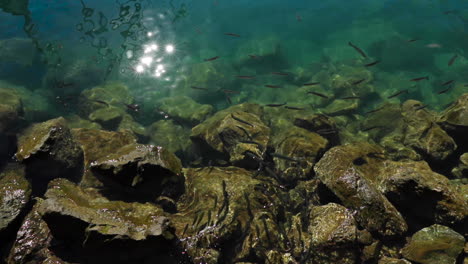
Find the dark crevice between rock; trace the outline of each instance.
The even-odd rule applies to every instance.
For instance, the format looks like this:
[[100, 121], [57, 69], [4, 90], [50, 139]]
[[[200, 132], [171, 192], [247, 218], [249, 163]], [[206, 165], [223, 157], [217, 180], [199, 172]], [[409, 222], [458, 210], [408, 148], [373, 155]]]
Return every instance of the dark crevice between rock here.
[[70, 216], [65, 216], [54, 213], [49, 213], [43, 217], [50, 229], [53, 237], [49, 249], [57, 256], [63, 260], [72, 263], [102, 264], [109, 263], [115, 264], [140, 263], [159, 263], [176, 264], [193, 263], [183, 254], [183, 250], [178, 247], [174, 241], [170, 241], [161, 237], [150, 237], [146, 239], [138, 241], [119, 236], [105, 235], [91, 231], [87, 231], [88, 224], [80, 220]]
[[417, 183], [411, 181], [401, 185], [398, 190], [387, 192], [385, 195], [391, 203], [395, 206], [405, 219], [408, 225], [408, 232], [413, 233], [425, 227], [429, 226], [435, 222], [436, 209], [438, 201], [442, 200], [443, 198], [441, 194], [437, 192], [425, 190], [417, 190]]
[[16, 145], [17, 140], [16, 135], [9, 135], [1, 133], [0, 134], [0, 171], [2, 170], [7, 163], [11, 161], [15, 154], [17, 150], [17, 143]]

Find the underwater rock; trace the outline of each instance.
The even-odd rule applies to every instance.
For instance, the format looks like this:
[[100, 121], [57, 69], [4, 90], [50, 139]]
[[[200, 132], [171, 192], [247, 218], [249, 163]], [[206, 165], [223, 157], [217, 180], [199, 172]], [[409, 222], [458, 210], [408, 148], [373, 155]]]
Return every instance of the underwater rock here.
[[[382, 236], [399, 236], [403, 234], [407, 231], [407, 224], [401, 215], [393, 205], [382, 195], [374, 184], [367, 175], [373, 175], [374, 169], [380, 160], [375, 158], [365, 158], [368, 156], [380, 156], [383, 152], [382, 148], [366, 143], [348, 144], [341, 146], [334, 147], [327, 151], [314, 168], [316, 175], [341, 201], [343, 205], [350, 209], [355, 211], [355, 217], [359, 224], [372, 233], [377, 233]], [[365, 165], [365, 170], [360, 166]]]
[[412, 261], [423, 264], [438, 264], [442, 263], [451, 264], [455, 264], [458, 257], [463, 250], [465, 241], [464, 237], [446, 226], [438, 225], [436, 224], [420, 230], [413, 235], [410, 242], [401, 250], [404, 257]]
[[322, 110], [323, 112], [330, 116], [349, 115], [350, 115], [357, 112], [359, 105], [359, 100], [350, 100], [336, 99]]
[[305, 129], [309, 131], [314, 132], [325, 138], [329, 141], [332, 146], [338, 145], [340, 143], [339, 136], [339, 132], [336, 123], [333, 118], [327, 116], [322, 114], [314, 114], [310, 115], [306, 115], [294, 118], [294, 125]]
[[88, 59], [76, 59], [69, 63], [64, 63], [62, 67], [49, 69], [43, 79], [43, 86], [54, 91], [55, 94], [66, 95], [78, 95], [80, 91], [99, 85], [104, 82], [105, 76], [105, 69], [97, 64], [93, 61]]
[[403, 141], [404, 144], [411, 147], [417, 151], [429, 156], [431, 160], [438, 161], [442, 161], [452, 154], [457, 147], [455, 142], [440, 126], [435, 123], [435, 116], [427, 111], [426, 109], [418, 110], [418, 108], [421, 104], [420, 102], [413, 100], [408, 100], [402, 104], [402, 112], [405, 123], [406, 123], [405, 134]]
[[468, 178], [468, 153], [465, 153], [460, 156], [460, 157], [458, 166], [453, 169], [452, 170], [452, 175], [453, 175], [457, 178]]
[[95, 122], [99, 124], [104, 128], [108, 130], [116, 130], [117, 128], [120, 124], [124, 117], [125, 113], [122, 109], [112, 106], [111, 107], [98, 109], [90, 114], [89, 114], [88, 118], [93, 122]]
[[468, 144], [466, 140], [466, 136], [468, 133], [468, 93], [465, 93], [459, 97], [459, 98], [440, 114], [440, 117], [438, 118], [438, 122], [450, 135], [458, 144], [462, 152], [468, 152]]
[[77, 115], [72, 115], [65, 117], [66, 120], [69, 128], [73, 129], [78, 128], [93, 129], [97, 130], [102, 129], [101, 125], [95, 122], [94, 122], [84, 119]]
[[31, 191], [31, 187], [25, 176], [24, 166], [18, 165], [12, 165], [6, 167], [0, 174], [0, 233], [7, 229], [12, 222], [25, 210], [26, 206], [30, 199]]
[[311, 238], [311, 248], [315, 248], [319, 249], [311, 253], [312, 257], [312, 263], [354, 263], [357, 256], [356, 248], [357, 236], [358, 232], [354, 217], [353, 212], [340, 205], [334, 203], [330, 203], [322, 206], [312, 206], [309, 216], [309, 225], [306, 230]]
[[[56, 260], [51, 263], [66, 263], [59, 260], [49, 248], [53, 237], [50, 229], [46, 222], [42, 219], [41, 215], [38, 211], [39, 203], [36, 203], [32, 209], [24, 219], [5, 263], [12, 264], [41, 263], [45, 263], [51, 259]], [[41, 201], [40, 197], [37, 201]]]
[[92, 170], [105, 185], [112, 186], [116, 184], [125, 190], [127, 200], [132, 196], [137, 200], [144, 201], [155, 202], [157, 197], [161, 195], [173, 198], [175, 198], [182, 192], [183, 178], [181, 174], [181, 162], [175, 155], [164, 148], [159, 146], [135, 144], [128, 144], [118, 149], [114, 149], [112, 153], [91, 162], [90, 167]]
[[91, 171], [90, 164], [96, 160], [104, 158], [113, 153], [120, 148], [127, 145], [136, 143], [136, 138], [131, 134], [127, 132], [116, 132], [83, 128], [76, 129], [71, 129], [74, 138], [82, 147], [84, 154], [84, 174], [80, 184], [83, 187], [103, 188], [103, 184], [96, 177]]
[[288, 207], [290, 212], [297, 213], [306, 208], [310, 205], [320, 205], [322, 197], [321, 198], [322, 192], [320, 188], [321, 181], [317, 179], [314, 179], [306, 181], [299, 181], [295, 187], [289, 191], [289, 202]]
[[126, 104], [129, 105], [134, 103], [134, 100], [128, 88], [125, 84], [118, 82], [110, 82], [82, 91], [80, 97], [80, 111], [83, 116], [87, 117], [92, 113], [100, 109], [119, 108], [125, 111], [126, 109]]
[[[281, 201], [276, 198], [273, 186], [268, 186], [267, 181], [261, 181], [252, 177], [253, 173], [241, 168], [233, 167], [208, 167], [196, 169], [186, 169], [184, 173], [186, 190], [177, 203], [178, 213], [171, 215], [171, 221], [175, 227], [177, 236], [192, 259], [196, 262], [204, 261], [204, 252], [220, 251], [220, 256], [225, 256], [225, 262], [229, 262], [233, 259], [238, 259], [251, 254], [258, 244], [258, 254], [262, 254], [262, 246], [268, 244], [268, 239], [258, 239], [254, 237], [265, 237], [270, 235], [271, 240], [279, 237], [281, 242], [285, 241], [280, 234], [272, 231], [277, 229], [277, 224], [272, 220], [279, 213], [278, 209], [281, 205]], [[254, 233], [244, 242], [243, 250], [234, 256], [229, 257], [232, 252], [232, 240], [241, 242], [247, 233]], [[284, 243], [278, 244], [269, 244], [268, 248], [275, 247], [284, 248]], [[218, 259], [218, 263], [223, 263], [222, 259]], [[255, 225], [260, 232], [255, 231]], [[268, 227], [264, 227], [264, 221]]]
[[[329, 69], [328, 74], [333, 73], [329, 78], [327, 82], [329, 85], [329, 87], [335, 97], [342, 97], [355, 96], [357, 95], [363, 98], [374, 92], [374, 88], [371, 84], [374, 78], [373, 73], [367, 69], [363, 67], [357, 67], [346, 65], [338, 65], [337, 68], [331, 71]], [[346, 100], [356, 104], [361, 100]], [[343, 105], [345, 103], [341, 102], [342, 103], [337, 104], [335, 109], [338, 109], [339, 104]], [[333, 108], [329, 109], [332, 110]]]
[[22, 117], [23, 111], [22, 101], [19, 95], [15, 90], [6, 88], [0, 88], [0, 99], [1, 97], [0, 106], [0, 133], [7, 132], [12, 129], [18, 124], [18, 120]]
[[33, 210], [26, 219], [21, 228], [10, 255], [11, 263], [26, 263], [26, 260], [35, 259], [41, 260], [52, 255], [56, 255], [68, 262], [77, 263], [154, 263], [158, 260], [164, 263], [177, 263], [175, 255], [179, 255], [172, 240], [174, 236], [169, 220], [161, 208], [151, 204], [127, 203], [120, 201], [110, 201], [101, 196], [89, 193], [65, 179], [60, 178], [51, 182], [44, 199], [37, 199], [37, 203]]
[[200, 151], [203, 151], [205, 156], [208, 152], [217, 153], [220, 160], [219, 154], [227, 156], [226, 159], [240, 166], [253, 167], [258, 167], [258, 161], [253, 160], [250, 156], [245, 155], [246, 151], [258, 157], [262, 157], [266, 150], [266, 146], [269, 140], [270, 130], [255, 113], [243, 111], [237, 109], [249, 108], [249, 104], [243, 104], [238, 106], [232, 107], [218, 112], [213, 116], [193, 128], [190, 137], [192, 141]]
[[[468, 221], [468, 201], [450, 182], [446, 177], [432, 171], [428, 164], [424, 161], [395, 161], [381, 160], [383, 161], [374, 165], [375, 175], [367, 174], [369, 179], [372, 178], [377, 187], [405, 217], [412, 228], [416, 228], [433, 223], [443, 224], [463, 229], [463, 225]], [[369, 168], [365, 165], [363, 169]]]
[[[275, 146], [275, 154], [282, 155], [277, 157], [272, 157], [275, 163], [275, 167], [281, 172], [279, 176], [282, 181], [289, 184], [293, 184], [299, 180], [305, 180], [310, 179], [313, 173], [312, 168], [327, 148], [329, 144], [327, 140], [316, 133], [297, 127], [293, 126], [281, 137], [279, 144]], [[279, 158], [283, 156], [288, 158]]]
[[16, 159], [26, 165], [26, 176], [32, 180], [33, 190], [37, 187], [37, 191], [40, 193], [44, 191], [48, 181], [57, 177], [66, 177], [71, 180], [77, 182], [81, 179], [83, 166], [83, 150], [73, 138], [64, 118], [60, 118], [52, 119], [42, 123], [34, 124], [21, 133], [18, 139], [18, 150], [16, 154]]
[[213, 111], [213, 106], [206, 104], [200, 104], [196, 102], [192, 99], [186, 96], [176, 96], [174, 97], [166, 97], [160, 101], [161, 105], [159, 106], [158, 110], [168, 114], [172, 118], [180, 122], [188, 124], [192, 126], [196, 125], [200, 123], [208, 117]]
[[147, 132], [145, 127], [134, 120], [132, 116], [128, 114], [124, 114], [123, 118], [117, 128], [117, 131], [128, 131], [132, 133], [137, 138], [139, 143], [147, 143], [149, 139]]
[[379, 110], [369, 115], [364, 122], [361, 129], [370, 129], [368, 132], [371, 137], [383, 146], [394, 160], [408, 159], [419, 160], [426, 158], [431, 161], [436, 162], [440, 162], [447, 159], [455, 150], [457, 146], [454, 140], [437, 124], [435, 115], [425, 109], [417, 109], [423, 104], [414, 100], [408, 100], [400, 106], [395, 104], [385, 104], [377, 109]]
[[[1, 63], [14, 63], [24, 67], [29, 66], [33, 64], [34, 57], [36, 56], [36, 49], [34, 45], [32, 40], [28, 38], [12, 38], [0, 40], [0, 53]], [[18, 1], [10, 1], [13, 2], [20, 2]]]
[[186, 151], [189, 147], [191, 142], [190, 139], [190, 130], [186, 129], [176, 124], [171, 120], [160, 120], [155, 122], [147, 128], [148, 133], [151, 139], [151, 144], [159, 145], [166, 148], [173, 153], [182, 152]]

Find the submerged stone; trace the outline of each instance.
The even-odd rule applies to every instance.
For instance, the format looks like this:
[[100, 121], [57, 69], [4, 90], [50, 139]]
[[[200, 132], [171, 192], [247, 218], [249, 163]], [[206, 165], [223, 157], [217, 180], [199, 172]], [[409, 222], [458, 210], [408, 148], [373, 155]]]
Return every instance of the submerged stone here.
[[119, 125], [121, 122], [124, 116], [125, 112], [121, 109], [120, 108], [111, 106], [112, 107], [98, 109], [90, 114], [89, 113], [88, 119], [99, 124], [104, 128], [110, 130], [116, 130]]
[[[382, 236], [400, 236], [407, 231], [407, 224], [401, 215], [397, 210], [377, 188], [374, 183], [367, 175], [372, 175], [376, 172], [375, 163], [380, 161], [378, 158], [382, 153], [382, 148], [365, 143], [359, 144], [348, 144], [341, 146], [335, 147], [326, 152], [314, 168], [316, 175], [341, 201], [343, 205], [350, 209], [355, 210], [358, 223], [371, 232], [376, 233]], [[377, 158], [367, 158], [370, 156], [376, 156]]]
[[0, 96], [1, 100], [0, 103], [0, 133], [8, 132], [14, 128], [17, 124], [23, 113], [23, 109], [21, 97], [16, 91], [12, 89], [4, 88], [0, 87]]
[[37, 187], [37, 191], [41, 192], [44, 191], [48, 181], [51, 179], [59, 177], [66, 177], [71, 180], [77, 182], [81, 179], [83, 166], [83, 150], [73, 138], [69, 128], [68, 128], [65, 120], [61, 117], [44, 122], [32, 125], [23, 132], [18, 139], [18, 150], [15, 156], [18, 160], [26, 165], [26, 175], [32, 179], [33, 188]]
[[92, 170], [105, 185], [112, 185], [116, 183], [134, 196], [139, 200], [148, 201], [154, 201], [160, 195], [168, 196], [173, 198], [177, 196], [181, 193], [181, 186], [183, 179], [181, 171], [181, 162], [175, 155], [164, 148], [159, 146], [135, 144], [128, 144], [116, 150], [104, 157], [101, 157], [90, 164]]
[[0, 234], [9, 227], [12, 222], [16, 220], [19, 215], [24, 211], [30, 199], [31, 191], [31, 187], [25, 176], [24, 167], [19, 165], [12, 165], [6, 167], [0, 175]]
[[156, 122], [149, 126], [147, 130], [149, 135], [151, 139], [151, 143], [153, 144], [162, 146], [166, 148], [170, 151], [174, 153], [186, 151], [190, 145], [190, 130], [183, 127], [177, 124], [171, 120], [161, 120]]
[[79, 128], [77, 129], [72, 129], [72, 133], [74, 138], [81, 146], [84, 152], [84, 174], [80, 185], [84, 187], [92, 187], [99, 188], [103, 187], [103, 183], [97, 179], [95, 175], [92, 172], [90, 167], [91, 163], [99, 159], [101, 159], [115, 152], [115, 150], [127, 145], [136, 143], [135, 137], [131, 134], [127, 132], [116, 132], [93, 129]]
[[462, 154], [459, 159], [459, 163], [458, 166], [453, 169], [452, 170], [452, 175], [453, 175], [457, 178], [468, 178], [468, 152], [463, 154]]
[[464, 237], [446, 226], [438, 225], [432, 225], [417, 232], [413, 235], [410, 242], [403, 248], [402, 253], [404, 257], [412, 261], [423, 264], [455, 264], [458, 257], [463, 250], [465, 241]]
[[168, 97], [161, 100], [161, 105], [159, 106], [159, 110], [167, 113], [170, 117], [187, 124], [194, 125], [201, 123], [204, 120], [213, 112], [213, 106], [206, 104], [200, 104], [188, 97], [184, 96], [178, 96], [174, 97]]
[[210, 152], [214, 155], [219, 154], [226, 156], [229, 161], [240, 166], [247, 167], [253, 167], [258, 166], [257, 161], [253, 160], [249, 155], [246, 155], [247, 152], [259, 157], [263, 157], [268, 143], [270, 130], [257, 115], [249, 112], [238, 110], [247, 107], [252, 104], [242, 104], [244, 105], [235, 106], [219, 112], [202, 123], [193, 128], [190, 137], [199, 150], [206, 154]]

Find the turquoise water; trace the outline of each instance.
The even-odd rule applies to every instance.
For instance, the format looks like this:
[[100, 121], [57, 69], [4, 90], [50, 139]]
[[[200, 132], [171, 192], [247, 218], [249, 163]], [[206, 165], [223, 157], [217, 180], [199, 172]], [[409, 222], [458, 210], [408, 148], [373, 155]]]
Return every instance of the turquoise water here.
[[[358, 96], [360, 101], [358, 112], [370, 111], [395, 93], [404, 92], [391, 100], [417, 99], [432, 109], [439, 110], [465, 91], [467, 62], [465, 55], [468, 25], [468, 3], [461, 1], [348, 1], [255, 1], [232, 1], [220, 0], [198, 1], [147, 1], [131, 0], [127, 1], [43, 0], [19, 1], [24, 7], [12, 12], [9, 1], [3, 0], [2, 5], [5, 12], [0, 12], [0, 37], [3, 41], [14, 38], [32, 41], [34, 52], [24, 52], [19, 46], [0, 61], [0, 79], [31, 95], [25, 103], [41, 110], [39, 116], [26, 116], [30, 121], [74, 113], [78, 108], [69, 106], [77, 103], [80, 92], [106, 82], [119, 80], [129, 88], [141, 110], [137, 120], [145, 126], [160, 118], [153, 113], [162, 98], [186, 95], [200, 103], [213, 105], [217, 110], [242, 102], [273, 103], [284, 103], [315, 109], [327, 107], [306, 91], [314, 91], [335, 99]], [[71, 81], [66, 79], [75, 66], [82, 72], [85, 67], [89, 73], [80, 75]], [[341, 76], [347, 77], [348, 87], [339, 90], [333, 80]], [[430, 79], [416, 82], [411, 79], [425, 76]], [[362, 78], [366, 79], [359, 85], [348, 85]], [[311, 82], [320, 82], [320, 86], [303, 86]], [[351, 46], [349, 42], [362, 51], [367, 57]], [[378, 61], [374, 66], [362, 66]], [[264, 85], [272, 85], [280, 88], [269, 88]], [[224, 90], [236, 91], [232, 95]], [[252, 77], [247, 79], [238, 76]]]

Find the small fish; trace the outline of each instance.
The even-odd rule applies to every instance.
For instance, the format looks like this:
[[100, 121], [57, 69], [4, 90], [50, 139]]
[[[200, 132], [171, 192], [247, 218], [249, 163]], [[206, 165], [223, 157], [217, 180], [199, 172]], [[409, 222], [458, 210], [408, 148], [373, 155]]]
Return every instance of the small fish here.
[[295, 16], [296, 18], [296, 19], [298, 22], [302, 22], [302, 18], [297, 12]]
[[285, 106], [286, 109], [295, 110], [303, 110], [306, 108], [295, 107], [289, 106]]
[[406, 42], [412, 43], [410, 42], [414, 42], [420, 40], [419, 38], [413, 38], [415, 39], [410, 39]]
[[252, 59], [257, 59], [260, 57], [257, 55], [251, 54], [247, 55]]
[[288, 76], [289, 74], [281, 72], [272, 72], [271, 74], [275, 75], [284, 76]]
[[300, 160], [293, 158], [277, 153], [270, 153], [269, 152], [270, 156], [275, 157], [281, 159], [287, 160], [288, 161], [299, 162]]
[[448, 81], [447, 81], [443, 83], [442, 82], [442, 86], [445, 86], [450, 84], [454, 82], [454, 80], [450, 80]]
[[407, 90], [409, 89], [404, 89], [406, 90], [402, 90], [398, 92], [387, 97], [387, 99], [390, 99], [398, 96], [402, 94], [410, 92]]
[[228, 103], [228, 104], [232, 105], [232, 101], [231, 98], [228, 94], [224, 94], [226, 95], [226, 99]]
[[223, 89], [222, 91], [227, 94], [237, 94], [240, 92], [238, 91], [231, 90], [227, 89]]
[[442, 48], [442, 45], [437, 43], [431, 43], [429, 44], [428, 44], [424, 47], [431, 48]]
[[265, 87], [270, 88], [282, 88], [282, 86], [276, 85], [265, 85]]
[[445, 89], [438, 92], [436, 93], [439, 94], [443, 94], [449, 91], [452, 87], [450, 85], [449, 87]]
[[276, 104], [267, 104], [264, 106], [273, 107], [280, 107], [285, 105], [288, 103], [284, 102], [286, 103]]
[[361, 79], [356, 81], [351, 84], [353, 85], [357, 85], [365, 81], [367, 79], [363, 78], [365, 79]]
[[410, 81], [415, 82], [423, 80], [429, 80], [429, 76], [425, 76], [423, 77], [419, 77], [411, 79]]
[[208, 89], [203, 87], [191, 86], [192, 89], [201, 90], [208, 90]]
[[309, 83], [304, 83], [303, 86], [312, 86], [320, 84], [320, 82], [313, 82]]
[[67, 83], [64, 81], [55, 81], [55, 87], [59, 88], [62, 89], [60, 88], [65, 88], [70, 87], [74, 85], [74, 83], [70, 82], [71, 83]]
[[415, 108], [415, 111], [421, 110], [427, 107], [429, 105], [425, 104], [427, 105], [421, 105]]
[[332, 128], [328, 129], [320, 129], [316, 131], [315, 132], [319, 134], [333, 134], [337, 133], [337, 130], [336, 130]]
[[458, 57], [458, 54], [456, 54], [449, 60], [448, 65], [449, 66], [453, 65], [453, 64]]
[[323, 98], [327, 98], [329, 97], [325, 95], [317, 92], [311, 91], [309, 92], [306, 93], [308, 94], [312, 94]]
[[376, 108], [376, 109], [365, 112], [365, 114], [369, 114], [377, 112], [383, 109], [384, 107], [383, 105], [382, 107]]
[[203, 60], [207, 62], [209, 61], [213, 61], [216, 60], [220, 58], [220, 56], [214, 56], [216, 57], [213, 57], [209, 58]]
[[448, 11], [442, 12], [447, 15], [448, 14], [453, 14], [457, 12], [456, 10], [450, 10]]
[[131, 104], [123, 103], [128, 109], [134, 111], [134, 112], [138, 112], [140, 110], [140, 106], [137, 104]]
[[250, 123], [239, 118], [233, 115], [235, 114], [231, 113], [231, 117], [235, 120], [244, 124], [249, 125], [249, 126], [253, 127], [255, 126]]
[[258, 146], [259, 148], [263, 150], [264, 148], [264, 146], [257, 142], [252, 140], [241, 140], [238, 142], [246, 144], [254, 144]]
[[226, 35], [236, 37], [240, 37], [240, 35], [233, 33], [224, 33], [224, 35]]
[[244, 134], [250, 139], [248, 140], [253, 140], [249, 133], [243, 128], [244, 127], [238, 126], [236, 124], [236, 128], [237, 127], [244, 132]]
[[361, 99], [361, 97], [357, 96], [347, 96], [349, 97], [344, 97], [340, 99], [347, 100]]
[[94, 102], [102, 104], [107, 106], [108, 108], [109, 106], [110, 105], [106, 102], [102, 100], [93, 100]]
[[352, 43], [350, 42], [348, 42], [348, 45], [352, 47], [365, 58], [367, 58], [367, 55], [363, 52], [364, 51]]
[[256, 77], [254, 76], [241, 75], [237, 75], [239, 76], [236, 76], [236, 78], [243, 79], [253, 79]]
[[365, 132], [380, 128], [383, 128], [383, 126], [376, 125], [378, 126], [372, 126], [364, 129], [361, 131]]
[[376, 61], [363, 65], [366, 67], [370, 67], [375, 65], [381, 62], [379, 61], [381, 60], [376, 60]]

